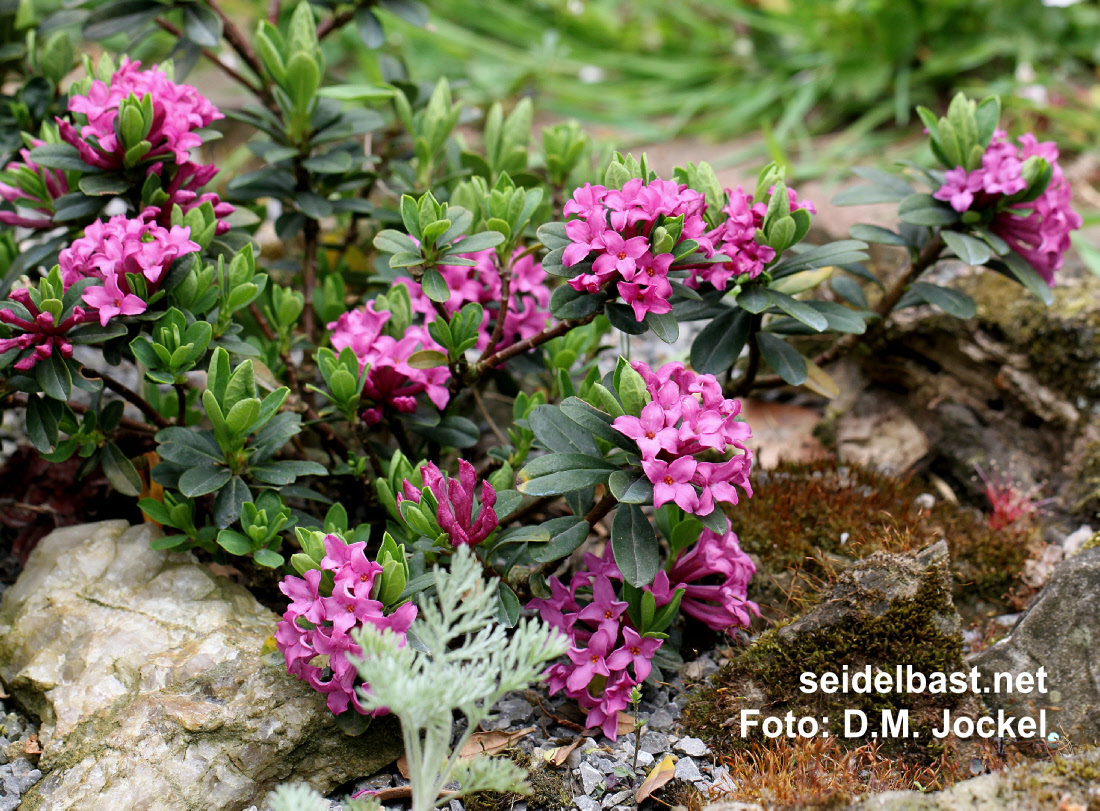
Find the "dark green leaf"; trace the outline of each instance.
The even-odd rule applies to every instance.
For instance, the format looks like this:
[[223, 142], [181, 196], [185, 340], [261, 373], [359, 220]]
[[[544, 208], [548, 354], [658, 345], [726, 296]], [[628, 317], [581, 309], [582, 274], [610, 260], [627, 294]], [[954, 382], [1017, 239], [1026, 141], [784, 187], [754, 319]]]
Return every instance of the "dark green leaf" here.
[[67, 171], [89, 172], [92, 168], [81, 159], [79, 151], [73, 146], [67, 143], [59, 143], [57, 144], [44, 144], [30, 150], [29, 156], [32, 161], [40, 166]]
[[86, 194], [94, 196], [117, 195], [124, 193], [130, 188], [130, 184], [125, 178], [109, 175], [84, 175], [78, 182], [79, 189]]
[[[541, 497], [566, 494], [599, 484], [606, 484], [611, 474], [612, 470], [595, 468], [566, 470], [520, 481], [516, 489], [527, 496]], [[525, 474], [521, 471], [521, 477]]]
[[523, 504], [523, 496], [515, 490], [509, 489], [497, 491], [497, 500], [494, 509], [498, 517], [502, 521], [516, 511]]
[[560, 406], [563, 414], [571, 420], [607, 442], [630, 452], [637, 452], [637, 448], [635, 443], [612, 426], [613, 417], [576, 397], [568, 397]]
[[627, 504], [642, 504], [651, 503], [653, 496], [653, 487], [650, 481], [644, 475], [618, 470], [611, 474], [608, 485], [611, 492], [619, 502]]
[[940, 233], [944, 241], [960, 260], [971, 266], [978, 266], [983, 265], [992, 257], [992, 251], [989, 245], [983, 241], [970, 236], [953, 231], [944, 231]]
[[780, 278], [805, 270], [834, 265], [843, 265], [862, 261], [868, 258], [866, 251], [867, 245], [859, 240], [841, 240], [810, 248], [787, 258], [775, 265], [771, 270], [773, 278]]
[[750, 313], [757, 314], [762, 312], [770, 306], [770, 299], [766, 289], [760, 285], [753, 284], [743, 289], [741, 293], [737, 296], [737, 303], [739, 307]]
[[209, 465], [192, 467], [181, 474], [179, 481], [179, 490], [188, 497], [195, 497], [213, 492], [224, 486], [231, 479], [231, 473], [226, 467]]
[[450, 447], [461, 448], [474, 447], [480, 439], [480, 432], [476, 425], [468, 419], [456, 415], [452, 415], [443, 418], [437, 426], [430, 426], [419, 425], [411, 426], [415, 431], [428, 439]]
[[183, 17], [184, 31], [188, 39], [200, 46], [207, 47], [215, 47], [219, 44], [222, 33], [222, 24], [220, 18], [207, 6], [201, 2], [185, 4]]
[[498, 597], [497, 620], [508, 629], [514, 627], [518, 621], [520, 612], [520, 602], [514, 591], [504, 582], [499, 582], [497, 596]]
[[93, 11], [84, 24], [83, 33], [86, 38], [92, 40], [102, 40], [123, 32], [135, 33], [159, 14], [168, 10], [164, 5], [150, 0], [112, 0]]
[[828, 320], [806, 303], [785, 294], [772, 290], [767, 290], [770, 301], [783, 312], [818, 332], [824, 331], [828, 326]]
[[553, 315], [562, 320], [584, 318], [598, 311], [606, 299], [606, 294], [602, 292], [594, 294], [575, 290], [567, 285], [561, 285], [552, 292], [550, 303], [550, 309]]
[[679, 327], [677, 319], [673, 313], [669, 313], [659, 314], [650, 312], [645, 317], [645, 322], [659, 339], [666, 343], [671, 344], [675, 342], [679, 336]]
[[850, 236], [854, 239], [870, 243], [880, 244], [903, 247], [907, 246], [906, 240], [900, 235], [889, 229], [879, 226], [867, 224], [854, 224], [849, 230]]
[[830, 280], [830, 285], [834, 292], [850, 304], [865, 310], [869, 305], [865, 294], [859, 283], [848, 275], [834, 274]]
[[574, 452], [596, 457], [600, 456], [599, 450], [590, 432], [586, 430], [563, 414], [559, 407], [550, 405], [541, 405], [534, 408], [528, 418], [528, 424], [538, 440], [549, 450], [559, 453]]
[[715, 318], [701, 330], [692, 343], [690, 358], [692, 367], [696, 372], [716, 375], [724, 372], [735, 363], [747, 341], [751, 316], [743, 309], [729, 309]]
[[650, 328], [647, 321], [637, 322], [632, 308], [619, 302], [608, 302], [605, 307], [605, 314], [612, 326], [627, 334], [634, 335], [644, 334]]
[[533, 548], [530, 552], [531, 557], [537, 562], [544, 563], [560, 559], [571, 553], [581, 546], [588, 537], [590, 527], [587, 521], [575, 516], [564, 516], [544, 522], [541, 526], [549, 532], [550, 540], [546, 543]]
[[26, 414], [26, 425], [28, 437], [35, 448], [42, 452], [51, 452], [58, 439], [58, 421], [50, 407], [36, 394], [30, 394], [27, 401]]
[[38, 384], [46, 394], [56, 400], [67, 401], [71, 393], [72, 387], [72, 379], [67, 365], [59, 352], [55, 351], [48, 357], [38, 362], [34, 367]]
[[923, 282], [917, 282], [911, 286], [910, 291], [926, 303], [933, 305], [950, 315], [963, 319], [972, 318], [976, 313], [976, 303], [967, 295], [959, 291]]
[[901, 221], [915, 225], [933, 227], [953, 224], [959, 220], [959, 214], [945, 202], [937, 200], [929, 194], [920, 193], [908, 195], [898, 206], [898, 216]]
[[647, 517], [637, 505], [622, 504], [618, 507], [613, 521], [611, 537], [614, 558], [626, 582], [638, 588], [652, 583], [659, 568], [659, 548], [655, 532]]
[[226, 486], [222, 487], [219, 491], [214, 503], [214, 518], [218, 527], [226, 528], [239, 518], [243, 504], [254, 500], [248, 486], [240, 476], [234, 475]]
[[762, 332], [757, 335], [758, 344], [763, 358], [768, 364], [783, 380], [792, 385], [801, 385], [807, 378], [807, 368], [805, 360], [800, 353], [781, 338]]
[[1026, 260], [1013, 250], [1002, 257], [1004, 261], [1003, 270], [999, 262], [992, 268], [1015, 280], [1039, 298], [1049, 307], [1053, 302], [1053, 296], [1050, 286]]

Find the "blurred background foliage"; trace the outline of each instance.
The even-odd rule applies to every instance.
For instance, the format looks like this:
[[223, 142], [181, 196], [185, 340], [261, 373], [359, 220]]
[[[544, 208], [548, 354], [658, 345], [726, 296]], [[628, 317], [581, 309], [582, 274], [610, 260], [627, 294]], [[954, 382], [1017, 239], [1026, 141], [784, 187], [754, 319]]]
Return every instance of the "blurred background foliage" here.
[[[761, 131], [765, 136], [732, 144], [725, 164], [764, 157], [781, 161], [802, 177], [827, 174], [842, 160], [871, 155], [916, 133], [912, 111], [918, 103], [940, 110], [954, 92], [1002, 95], [1011, 127], [1056, 140], [1067, 154], [1079, 153], [1095, 145], [1100, 134], [1100, 94], [1094, 87], [1100, 56], [1100, 6], [1093, 0], [611, 0], [368, 0], [356, 4], [314, 0], [317, 6], [346, 11], [352, 22], [326, 40], [326, 57], [347, 82], [375, 83], [403, 79], [429, 84], [445, 74], [463, 98], [474, 105], [532, 96], [543, 119], [576, 118], [623, 149], [686, 135], [725, 143]], [[139, 11], [152, 6], [184, 8], [187, 0], [108, 0], [79, 4], [82, 10], [129, 2], [137, 16], [103, 45], [150, 61], [168, 57], [175, 40]], [[270, 14], [271, 0], [225, 0], [221, 5], [239, 23]], [[0, 24], [4, 15], [72, 7], [58, 0], [0, 0]], [[178, 68], [207, 70], [193, 46], [172, 54]], [[51, 25], [88, 25], [63, 11], [50, 16]], [[837, 133], [827, 150], [812, 137]], [[282, 13], [288, 14], [294, 3], [283, 2]]]

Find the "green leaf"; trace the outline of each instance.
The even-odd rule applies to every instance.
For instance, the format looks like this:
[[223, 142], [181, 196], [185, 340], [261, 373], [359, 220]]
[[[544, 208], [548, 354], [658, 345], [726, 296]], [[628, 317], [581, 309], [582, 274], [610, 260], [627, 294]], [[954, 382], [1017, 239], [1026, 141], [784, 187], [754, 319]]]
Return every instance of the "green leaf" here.
[[807, 379], [807, 368], [805, 360], [799, 352], [788, 344], [785, 340], [765, 332], [757, 333], [757, 341], [763, 358], [768, 364], [783, 380], [792, 385], [800, 385]]
[[627, 504], [646, 504], [652, 502], [653, 494], [653, 487], [650, 481], [643, 475], [620, 470], [613, 472], [609, 480], [609, 488], [611, 492], [619, 502]]
[[[606, 469], [578, 469], [553, 473], [521, 481], [517, 486], [517, 490], [525, 495], [536, 497], [541, 497], [571, 493], [598, 484], [606, 484], [612, 472]], [[521, 477], [525, 474], [521, 471]]]
[[86, 194], [94, 196], [117, 195], [124, 193], [130, 188], [130, 184], [125, 178], [107, 175], [84, 175], [78, 182], [79, 189]]
[[946, 244], [960, 260], [971, 266], [982, 266], [992, 257], [992, 251], [989, 245], [983, 241], [970, 236], [953, 231], [942, 231], [941, 236]]
[[576, 397], [567, 397], [560, 406], [563, 413], [571, 420], [600, 438], [624, 450], [631, 452], [638, 452], [635, 442], [611, 426], [615, 417], [594, 407], [586, 402]]
[[213, 492], [224, 486], [231, 478], [231, 472], [225, 467], [209, 465], [189, 468], [181, 475], [179, 481], [179, 490], [188, 497], [195, 497]]
[[623, 405], [624, 411], [631, 416], [640, 417], [642, 410], [650, 399], [645, 382], [641, 376], [621, 355], [618, 360], [613, 380], [614, 385]]
[[455, 255], [464, 255], [492, 248], [504, 242], [505, 235], [497, 231], [486, 231], [465, 237], [457, 242], [446, 252], [446, 256]]
[[83, 33], [86, 38], [92, 40], [104, 40], [117, 34], [127, 32], [132, 33], [137, 31], [165, 10], [165, 6], [151, 0], [113, 0], [100, 6], [90, 14], [84, 24]]
[[972, 318], [976, 313], [976, 303], [967, 295], [959, 291], [923, 282], [916, 282], [910, 288], [911, 292], [925, 302], [937, 307], [946, 313], [962, 319]]
[[481, 437], [480, 431], [476, 425], [468, 419], [455, 415], [444, 417], [436, 426], [414, 425], [409, 426], [418, 433], [432, 441], [455, 448], [466, 448], [475, 446]]
[[36, 449], [42, 452], [51, 452], [58, 439], [58, 420], [49, 406], [36, 394], [30, 394], [27, 401], [26, 414], [26, 426], [28, 437]]
[[584, 519], [574, 516], [565, 516], [548, 520], [539, 526], [550, 533], [550, 540], [530, 550], [530, 554], [533, 560], [540, 563], [545, 563], [560, 559], [570, 554], [582, 545], [587, 538], [590, 530], [590, 525]]
[[645, 315], [645, 322], [659, 339], [666, 343], [671, 344], [675, 343], [679, 336], [679, 327], [677, 319], [673, 313], [669, 313], [659, 314], [650, 312]]
[[847, 206], [876, 204], [898, 202], [913, 191], [910, 187], [903, 193], [896, 190], [879, 185], [860, 184], [843, 190], [832, 198], [831, 203], [836, 206]]
[[828, 328], [828, 322], [826, 318], [807, 304], [784, 294], [768, 289], [768, 295], [771, 302], [783, 312], [820, 333]]
[[601, 458], [584, 454], [569, 452], [553, 453], [533, 458], [522, 470], [519, 475], [521, 480], [533, 479], [551, 474], [580, 470], [592, 470], [608, 472], [619, 470], [618, 466]]
[[421, 350], [412, 354], [407, 361], [409, 366], [415, 369], [430, 369], [448, 365], [448, 356], [441, 352], [434, 350]]
[[140, 495], [142, 490], [142, 481], [135, 467], [123, 451], [114, 442], [109, 442], [104, 445], [101, 460], [103, 471], [114, 488], [122, 494], [135, 497]]
[[920, 193], [910, 195], [900, 202], [898, 208], [898, 217], [903, 222], [919, 226], [934, 227], [953, 224], [959, 220], [959, 214], [945, 202], [937, 200], [929, 194]]
[[270, 568], [277, 568], [281, 566], [285, 563], [285, 558], [280, 554], [268, 548], [263, 548], [253, 553], [253, 559], [258, 565]]
[[524, 499], [521, 494], [514, 490], [510, 489], [497, 491], [497, 500], [494, 508], [498, 518], [502, 521], [516, 511], [522, 504]]
[[207, 6], [199, 2], [183, 6], [184, 33], [189, 40], [202, 47], [215, 47], [219, 44], [222, 33], [222, 24], [220, 18]]
[[633, 311], [630, 307], [619, 302], [610, 302], [605, 305], [605, 315], [612, 326], [621, 331], [630, 335], [641, 335], [648, 331], [650, 327], [648, 321], [637, 322]]
[[505, 582], [499, 582], [497, 593], [498, 600], [497, 615], [497, 620], [508, 629], [514, 627], [518, 621], [520, 613], [520, 602], [514, 591]]
[[776, 264], [771, 270], [773, 278], [779, 278], [805, 270], [833, 265], [844, 265], [863, 261], [868, 258], [867, 245], [859, 240], [840, 240], [811, 248], [793, 255]]
[[1002, 256], [1006, 270], [1002, 271], [998, 267], [993, 268], [1014, 279], [1039, 298], [1049, 307], [1053, 302], [1053, 295], [1050, 287], [1046, 281], [1028, 262], [1014, 250]]
[[214, 518], [218, 527], [226, 528], [239, 518], [244, 503], [254, 501], [247, 485], [240, 476], [234, 475], [225, 486], [220, 489], [215, 500], [214, 509]]
[[221, 530], [217, 536], [217, 544], [231, 554], [239, 556], [243, 556], [252, 552], [253, 545], [251, 539], [237, 532], [230, 530]]
[[55, 351], [48, 357], [38, 362], [34, 367], [38, 384], [47, 395], [56, 400], [67, 401], [71, 393], [72, 387], [72, 379], [68, 367], [60, 353]]
[[528, 418], [528, 425], [540, 443], [550, 450], [559, 453], [577, 453], [595, 457], [600, 457], [599, 449], [590, 433], [565, 415], [558, 406], [540, 405], [533, 409]]
[[750, 313], [757, 314], [761, 313], [769, 307], [771, 302], [766, 289], [761, 285], [754, 284], [743, 288], [742, 292], [738, 295], [736, 300], [739, 307]]
[[879, 226], [861, 223], [853, 225], [849, 230], [850, 236], [854, 239], [870, 243], [880, 244], [903, 247], [907, 246], [906, 240], [900, 235], [889, 229]]
[[716, 375], [725, 372], [735, 363], [747, 341], [751, 317], [746, 311], [739, 309], [729, 309], [719, 315], [703, 328], [693, 341], [690, 356], [691, 366], [696, 372]]
[[551, 296], [550, 305], [551, 313], [561, 320], [584, 318], [598, 311], [606, 299], [606, 294], [602, 292], [593, 294], [582, 291], [578, 291], [567, 285], [561, 285], [554, 290]]
[[438, 303], [444, 303], [449, 300], [451, 292], [446, 281], [440, 272], [433, 268], [425, 269], [421, 282], [422, 289], [429, 299]]
[[655, 532], [647, 517], [637, 505], [622, 504], [618, 507], [612, 526], [611, 539], [614, 558], [626, 582], [638, 588], [652, 583], [659, 568], [659, 548]]

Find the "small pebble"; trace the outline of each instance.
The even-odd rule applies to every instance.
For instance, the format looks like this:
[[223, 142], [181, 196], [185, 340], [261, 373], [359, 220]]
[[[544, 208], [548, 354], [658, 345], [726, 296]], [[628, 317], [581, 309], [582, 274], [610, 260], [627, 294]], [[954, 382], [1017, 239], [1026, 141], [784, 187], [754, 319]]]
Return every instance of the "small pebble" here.
[[601, 807], [600, 803], [590, 797], [583, 795], [578, 795], [573, 798], [572, 802], [574, 807], [578, 808], [582, 811], [600, 811]]
[[617, 793], [605, 795], [601, 806], [605, 809], [609, 809], [622, 803], [632, 796], [633, 792], [630, 790], [625, 790]]
[[603, 774], [592, 766], [587, 763], [582, 762], [578, 770], [581, 779], [584, 792], [587, 795], [592, 795], [596, 788], [596, 786], [605, 782]]
[[655, 732], [647, 732], [642, 735], [640, 747], [640, 751], [645, 751], [655, 755], [668, 751], [669, 747], [669, 737]]
[[449, 807], [450, 811], [465, 811], [463, 803], [457, 799], [453, 799], [449, 801]]
[[699, 757], [704, 756], [707, 752], [707, 745], [700, 739], [692, 737], [685, 737], [676, 743], [674, 747], [675, 750], [691, 756]]
[[694, 761], [689, 757], [683, 757], [676, 763], [675, 772], [675, 778], [681, 780], [694, 783], [703, 779], [703, 776]]

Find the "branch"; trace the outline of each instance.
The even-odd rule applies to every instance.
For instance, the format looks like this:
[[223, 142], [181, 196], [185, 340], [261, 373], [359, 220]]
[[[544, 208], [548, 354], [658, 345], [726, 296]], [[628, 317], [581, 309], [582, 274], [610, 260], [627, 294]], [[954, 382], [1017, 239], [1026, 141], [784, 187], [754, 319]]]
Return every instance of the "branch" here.
[[[206, 0], [209, 7], [221, 19], [223, 30], [223, 36], [252, 72], [264, 83], [264, 71], [262, 63], [250, 43], [233, 21], [221, 8], [216, 0]], [[268, 88], [265, 82], [257, 93], [267, 101], [272, 99]]]
[[374, 3], [368, 2], [366, 3], [357, 3], [355, 8], [341, 12], [320, 23], [317, 27], [317, 32], [318, 40], [322, 40], [334, 32], [338, 30], [353, 19], [359, 7], [368, 7]]
[[589, 511], [585, 516], [584, 520], [588, 522], [590, 527], [607, 515], [615, 506], [618, 502], [616, 498], [608, 491], [603, 496]]
[[508, 262], [508, 267], [500, 269], [498, 273], [501, 283], [501, 291], [499, 307], [490, 339], [481, 357], [483, 358], [490, 356], [502, 339], [504, 326], [510, 304], [512, 272], [512, 263]]
[[475, 382], [492, 369], [512, 358], [525, 353], [538, 346], [562, 335], [577, 327], [583, 326], [594, 320], [600, 312], [578, 319], [567, 319], [545, 329], [529, 338], [510, 345], [479, 361], [471, 367], [467, 382]]
[[144, 398], [104, 372], [85, 368], [84, 370], [86, 378], [102, 380], [105, 386], [139, 409], [149, 421], [153, 423], [159, 428], [168, 427], [171, 423], [165, 418]]
[[[264, 96], [265, 90], [262, 86], [255, 83], [235, 69], [224, 62], [209, 48], [202, 48], [201, 53], [231, 79], [239, 83], [252, 93], [260, 97]], [[175, 37], [182, 38], [183, 34], [179, 28], [170, 22], [158, 17], [155, 21], [158, 26]]]
[[[847, 334], [812, 359], [817, 366], [824, 366], [847, 354], [860, 343], [878, 335], [885, 327], [886, 321], [913, 282], [938, 261], [945, 245], [938, 232], [928, 241], [886, 292], [873, 310], [878, 318], [863, 335]], [[756, 379], [748, 389], [776, 388], [787, 384], [777, 375], [770, 375]], [[739, 385], [736, 393], [743, 394], [749, 389], [742, 391], [743, 387]]]
[[754, 314], [750, 322], [749, 335], [749, 357], [745, 373], [734, 391], [735, 396], [745, 394], [751, 389], [759, 370], [761, 357], [761, 353], [758, 340], [764, 314]]

